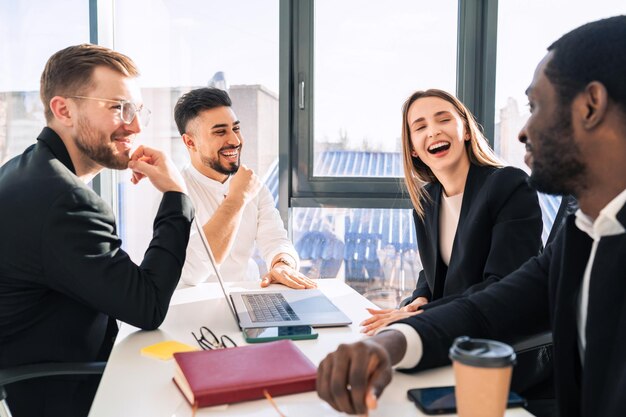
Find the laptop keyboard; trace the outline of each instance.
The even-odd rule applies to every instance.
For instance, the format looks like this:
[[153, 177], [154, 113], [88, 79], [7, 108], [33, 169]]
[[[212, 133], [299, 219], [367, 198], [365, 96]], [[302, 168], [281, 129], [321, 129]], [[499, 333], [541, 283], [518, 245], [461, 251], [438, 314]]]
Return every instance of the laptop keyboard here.
[[300, 319], [285, 299], [281, 293], [264, 293], [262, 294], [249, 294], [241, 295], [253, 322], [291, 321]]

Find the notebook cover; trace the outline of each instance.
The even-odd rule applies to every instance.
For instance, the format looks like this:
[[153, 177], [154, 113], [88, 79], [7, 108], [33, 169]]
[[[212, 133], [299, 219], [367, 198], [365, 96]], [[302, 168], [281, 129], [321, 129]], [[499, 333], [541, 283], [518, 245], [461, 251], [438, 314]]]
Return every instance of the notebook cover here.
[[174, 381], [192, 406], [196, 401], [199, 407], [211, 406], [264, 398], [263, 390], [267, 390], [272, 396], [284, 395], [315, 390], [316, 378], [316, 368], [311, 362], [295, 345], [290, 339], [272, 342], [217, 350], [175, 353], [174, 358], [176, 363]]

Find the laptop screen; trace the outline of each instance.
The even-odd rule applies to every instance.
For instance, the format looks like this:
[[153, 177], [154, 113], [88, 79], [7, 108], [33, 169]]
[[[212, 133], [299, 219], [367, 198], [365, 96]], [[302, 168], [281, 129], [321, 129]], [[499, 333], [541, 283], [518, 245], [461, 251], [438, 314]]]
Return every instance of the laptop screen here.
[[239, 325], [239, 320], [236, 313], [231, 299], [227, 293], [225, 289], [223, 280], [216, 262], [205, 235], [197, 220], [196, 216], [193, 221], [199, 234], [204, 247], [216, 276], [223, 293], [233, 316], [237, 324]]

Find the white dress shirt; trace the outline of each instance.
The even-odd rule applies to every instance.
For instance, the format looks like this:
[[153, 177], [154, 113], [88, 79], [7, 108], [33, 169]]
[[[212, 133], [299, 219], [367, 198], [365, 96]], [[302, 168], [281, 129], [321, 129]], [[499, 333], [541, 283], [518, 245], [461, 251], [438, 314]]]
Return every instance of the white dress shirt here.
[[[586, 269], [584, 274], [579, 297], [579, 307], [577, 316], [578, 338], [579, 347], [582, 362], [584, 355], [586, 343], [585, 332], [587, 316], [588, 299], [591, 274], [591, 270], [599, 242], [602, 237], [624, 233], [626, 230], [616, 218], [617, 214], [626, 203], [626, 190], [624, 190], [602, 209], [594, 221], [579, 209], [576, 213], [576, 226], [582, 231], [586, 233], [593, 239], [593, 243]], [[407, 341], [407, 347], [404, 357], [393, 368], [402, 369], [409, 369], [417, 366], [423, 354], [423, 347], [421, 338], [414, 328], [406, 324], [399, 323], [380, 330], [379, 333], [389, 330], [398, 330], [404, 335]]]
[[[243, 215], [231, 251], [219, 266], [222, 275], [225, 281], [242, 281], [259, 279], [259, 268], [252, 258], [256, 243], [261, 255], [269, 268], [272, 259], [279, 253], [288, 253], [298, 263], [299, 259], [294, 247], [288, 237], [279, 213], [275, 207], [273, 198], [268, 188], [264, 185], [256, 197], [244, 207]], [[189, 165], [182, 170], [182, 175], [186, 183], [190, 197], [194, 205], [196, 219], [202, 227], [211, 217], [224, 200], [229, 190], [231, 176], [223, 184], [207, 177]], [[207, 281], [215, 281], [216, 278], [196, 227], [192, 225], [185, 263], [181, 278], [185, 284], [192, 285]]]

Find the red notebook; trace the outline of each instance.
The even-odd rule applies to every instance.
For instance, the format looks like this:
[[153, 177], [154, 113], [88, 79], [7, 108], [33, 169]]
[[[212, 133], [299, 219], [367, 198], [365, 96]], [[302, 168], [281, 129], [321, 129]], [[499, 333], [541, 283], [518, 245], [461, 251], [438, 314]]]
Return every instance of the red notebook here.
[[311, 362], [295, 345], [290, 339], [273, 342], [216, 350], [174, 353], [176, 367], [173, 380], [190, 403], [200, 407], [217, 405], [264, 398], [263, 390], [267, 390], [271, 397], [315, 390], [316, 378], [316, 368]]

